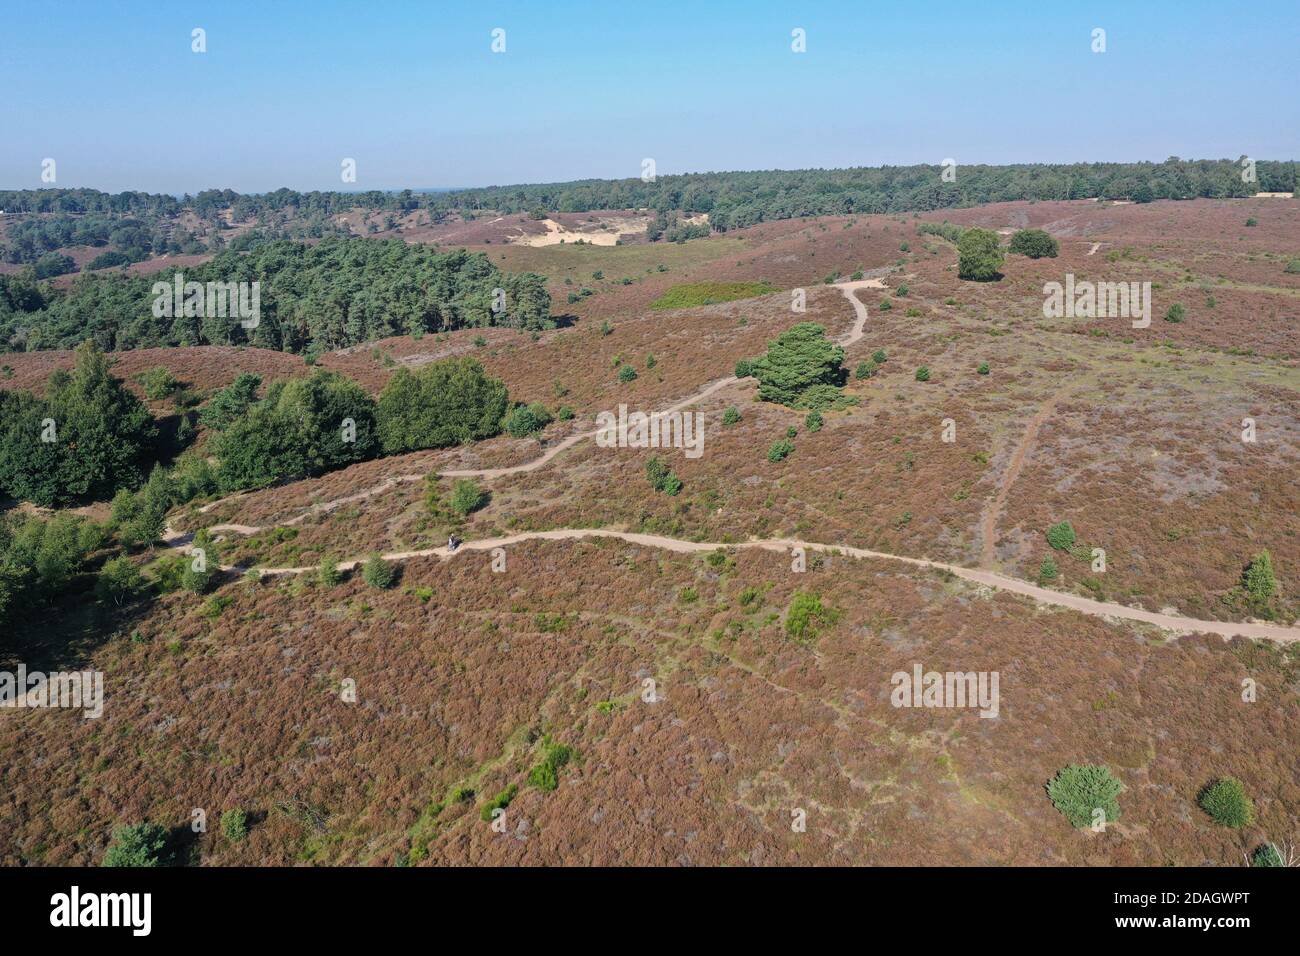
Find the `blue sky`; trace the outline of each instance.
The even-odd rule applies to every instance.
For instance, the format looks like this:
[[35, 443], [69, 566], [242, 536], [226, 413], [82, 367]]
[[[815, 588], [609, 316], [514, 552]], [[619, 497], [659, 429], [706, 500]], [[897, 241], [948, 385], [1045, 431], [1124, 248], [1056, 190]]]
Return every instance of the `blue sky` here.
[[[1174, 3], [850, 2], [568, 2], [280, 2], [162, 3], [62, 0], [57, 4], [9, 3], [0, 41], [0, 187], [40, 187], [41, 159], [56, 159], [59, 185], [174, 192], [221, 186], [246, 191], [341, 188], [340, 161], [355, 158], [358, 188], [461, 186], [636, 176], [643, 157], [654, 157], [659, 174], [712, 170], [957, 162], [1047, 162], [1225, 157], [1300, 159], [1300, 116], [1295, 81], [1300, 45], [1300, 2], [1266, 0], [1246, 6], [1197, 0]], [[192, 28], [206, 29], [208, 52], [191, 53]], [[806, 30], [807, 53], [791, 53], [791, 29]], [[1107, 52], [1090, 51], [1093, 28], [1106, 29]], [[491, 53], [491, 30], [506, 30], [506, 53]]]

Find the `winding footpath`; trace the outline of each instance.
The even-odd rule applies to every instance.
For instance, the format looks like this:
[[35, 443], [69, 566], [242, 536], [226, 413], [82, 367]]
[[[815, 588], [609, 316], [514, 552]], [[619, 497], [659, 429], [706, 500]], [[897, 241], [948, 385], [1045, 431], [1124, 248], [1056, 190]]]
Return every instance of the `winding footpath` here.
[[[652, 534], [606, 529], [555, 529], [461, 542], [453, 554], [447, 546], [381, 554], [385, 560], [398, 561], [432, 556], [445, 560], [464, 553], [489, 551], [528, 541], [561, 541], [606, 538], [683, 554], [730, 550], [760, 550], [787, 553], [796, 548], [859, 559], [884, 560], [947, 573], [975, 584], [1024, 596], [1038, 603], [1109, 620], [1135, 621], [1177, 633], [1212, 633], [1228, 638], [1235, 636], [1265, 639], [1285, 643], [1300, 641], [1300, 628], [1262, 622], [1232, 622], [1205, 620], [1148, 611], [1052, 590], [984, 568], [973, 568], [861, 548], [784, 538], [752, 539], [742, 542], [698, 542]], [[505, 468], [440, 472], [443, 477], [476, 477], [488, 479], [539, 469], [562, 451], [596, 434], [594, 429], [562, 440], [539, 458], [522, 465]], [[843, 347], [858, 342], [864, 335], [868, 309], [855, 296], [856, 289], [883, 287], [878, 278], [837, 284], [856, 312], [856, 320], [850, 331], [837, 342]], [[279, 526], [295, 524], [309, 516], [374, 496], [402, 482], [422, 480], [424, 475], [403, 475], [390, 478], [366, 492], [316, 506]], [[678, 411], [740, 381], [733, 376], [713, 382], [696, 394], [669, 407], [666, 412]], [[264, 531], [263, 527], [229, 523], [209, 526], [209, 533], [251, 535]], [[167, 527], [162, 539], [173, 549], [187, 552], [193, 536]], [[256, 568], [262, 578], [315, 572], [317, 567]], [[337, 569], [350, 572], [364, 562], [364, 557], [338, 562]], [[208, 511], [241, 495], [208, 504], [200, 511]], [[250, 569], [222, 564], [222, 571], [242, 572]], [[986, 528], [984, 542], [986, 549], [992, 541], [991, 528]], [[990, 509], [994, 520], [1000, 509]], [[1022, 438], [1020, 451], [1029, 444]], [[1035, 419], [1047, 416], [1045, 408]]]

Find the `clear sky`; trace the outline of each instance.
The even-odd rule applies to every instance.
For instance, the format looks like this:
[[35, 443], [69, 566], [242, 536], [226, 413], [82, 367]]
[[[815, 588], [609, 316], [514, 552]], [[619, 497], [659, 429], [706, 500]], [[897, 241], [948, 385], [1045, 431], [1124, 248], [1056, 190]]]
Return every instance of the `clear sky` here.
[[[1032, 2], [800, 2], [638, 0], [493, 2], [424, 0], [145, 2], [62, 0], [53, 4], [14, 1], [0, 17], [0, 188], [40, 187], [41, 160], [57, 162], [57, 185], [175, 193], [224, 186], [242, 191], [462, 186], [639, 176], [642, 158], [654, 157], [659, 174], [714, 170], [928, 163], [1127, 161], [1168, 157], [1300, 159], [1300, 1], [1089, 3], [1036, 0]], [[356, 159], [356, 185], [341, 183], [340, 162]], [[206, 29], [207, 53], [191, 52], [191, 30]], [[1106, 30], [1106, 53], [1092, 53], [1092, 30]], [[806, 53], [790, 50], [794, 28], [806, 30]], [[492, 53], [492, 29], [505, 29], [506, 52]]]

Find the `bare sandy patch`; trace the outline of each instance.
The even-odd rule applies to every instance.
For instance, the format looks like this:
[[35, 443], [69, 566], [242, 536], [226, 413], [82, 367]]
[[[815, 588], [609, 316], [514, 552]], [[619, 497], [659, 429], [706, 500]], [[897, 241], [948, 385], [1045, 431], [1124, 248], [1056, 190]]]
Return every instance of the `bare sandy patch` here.
[[522, 234], [508, 238], [507, 242], [535, 247], [582, 241], [589, 244], [603, 246], [614, 246], [621, 237], [641, 234], [646, 231], [648, 221], [639, 218], [631, 220], [602, 217], [592, 221], [589, 228], [571, 229], [550, 218], [541, 221], [547, 233], [536, 235]]

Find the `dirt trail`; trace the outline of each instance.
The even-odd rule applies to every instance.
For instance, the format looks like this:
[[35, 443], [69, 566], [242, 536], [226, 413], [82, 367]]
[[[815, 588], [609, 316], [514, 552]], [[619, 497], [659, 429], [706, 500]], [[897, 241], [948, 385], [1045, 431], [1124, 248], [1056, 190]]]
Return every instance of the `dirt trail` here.
[[1094, 255], [1100, 247], [1101, 243], [1099, 242], [1094, 242], [1086, 255], [1090, 256]]
[[[596, 437], [597, 428], [563, 438], [539, 457], [521, 465], [489, 469], [456, 469], [439, 472], [440, 477], [455, 478], [475, 477], [490, 480], [537, 470], [566, 450], [586, 439]], [[328, 513], [346, 505], [366, 500], [399, 484], [422, 481], [425, 474], [392, 475], [371, 488], [350, 496], [311, 506], [301, 514], [278, 524], [284, 526], [297, 525], [314, 514]], [[886, 287], [882, 279], [873, 278], [835, 284], [854, 307], [856, 318], [854, 326], [835, 343], [845, 348], [863, 338], [868, 315], [866, 307], [853, 295], [859, 288], [882, 289]], [[659, 414], [673, 414], [741, 381], [732, 375], [710, 383], [698, 392], [662, 410]], [[246, 496], [246, 491], [203, 505], [198, 511], [205, 513]], [[220, 525], [215, 528], [237, 530], [244, 526]]]
[[[1300, 628], [1257, 622], [1244, 623], [1203, 620], [1153, 612], [1055, 591], [995, 572], [866, 549], [784, 538], [756, 539], [736, 543], [688, 541], [660, 535], [604, 529], [559, 529], [522, 533], [462, 542], [453, 554], [446, 546], [382, 554], [384, 560], [397, 561], [423, 557], [446, 559], [468, 552], [481, 552], [533, 540], [553, 541], [607, 538], [684, 554], [708, 552], [720, 549], [759, 550], [787, 553], [794, 548], [866, 559], [888, 560], [919, 568], [940, 570], [980, 585], [1025, 596], [1041, 604], [1065, 608], [1099, 618], [1137, 621], [1180, 633], [1213, 633], [1224, 637], [1243, 636], [1286, 642], [1300, 641]], [[260, 569], [263, 577], [315, 572], [316, 566]], [[358, 558], [338, 563], [338, 570], [355, 570], [365, 559]], [[170, 532], [177, 541], [184, 537]], [[230, 566], [222, 570], [240, 570]]]
[[980, 567], [991, 568], [996, 564], [996, 529], [998, 521], [1004, 512], [1010, 489], [1018, 478], [1029, 450], [1035, 441], [1040, 427], [1053, 411], [1062, 394], [1058, 393], [1051, 396], [1031, 419], [1017, 444], [994, 499], [986, 505], [981, 515], [980, 527], [981, 547]]
[[[1025, 596], [1041, 604], [1065, 608], [1099, 618], [1138, 621], [1179, 633], [1213, 633], [1224, 637], [1243, 636], [1286, 642], [1300, 641], [1300, 628], [1254, 622], [1243, 623], [1201, 620], [1152, 612], [1055, 591], [992, 571], [852, 547], [781, 538], [753, 539], [741, 543], [695, 542], [658, 535], [605, 529], [556, 529], [462, 542], [454, 553], [487, 551], [530, 540], [577, 540], [591, 538], [611, 538], [679, 553], [697, 553], [725, 549], [758, 549], [785, 553], [797, 547], [809, 551], [844, 554], [855, 558], [888, 560], [926, 569], [936, 569], [977, 584]], [[992, 549], [993, 527], [1039, 428], [1059, 398], [1059, 394], [1038, 410], [1018, 444], [993, 506], [982, 520], [985, 553]], [[490, 478], [536, 469], [579, 441], [595, 435], [595, 430], [565, 439], [537, 460], [511, 468], [441, 472], [446, 476], [472, 476]], [[854, 327], [838, 341], [841, 346], [851, 345], [863, 338], [868, 311], [853, 293], [859, 288], [883, 288], [879, 278], [837, 284], [856, 312]], [[286, 524], [296, 523], [312, 513], [369, 497], [399, 482], [419, 480], [424, 476], [396, 476], [365, 492], [318, 506]], [[383, 559], [397, 561], [423, 557], [451, 558], [454, 554], [444, 546], [430, 549], [385, 553]], [[677, 411], [738, 381], [733, 376], [715, 382], [665, 411]], [[175, 550], [187, 551], [193, 536], [167, 527], [162, 539]], [[232, 523], [210, 526], [208, 532], [251, 535], [264, 528]], [[262, 577], [315, 572], [315, 567], [259, 568]], [[356, 569], [365, 559], [356, 558], [337, 563], [340, 571]], [[222, 565], [221, 571], [245, 571], [238, 566]]]

